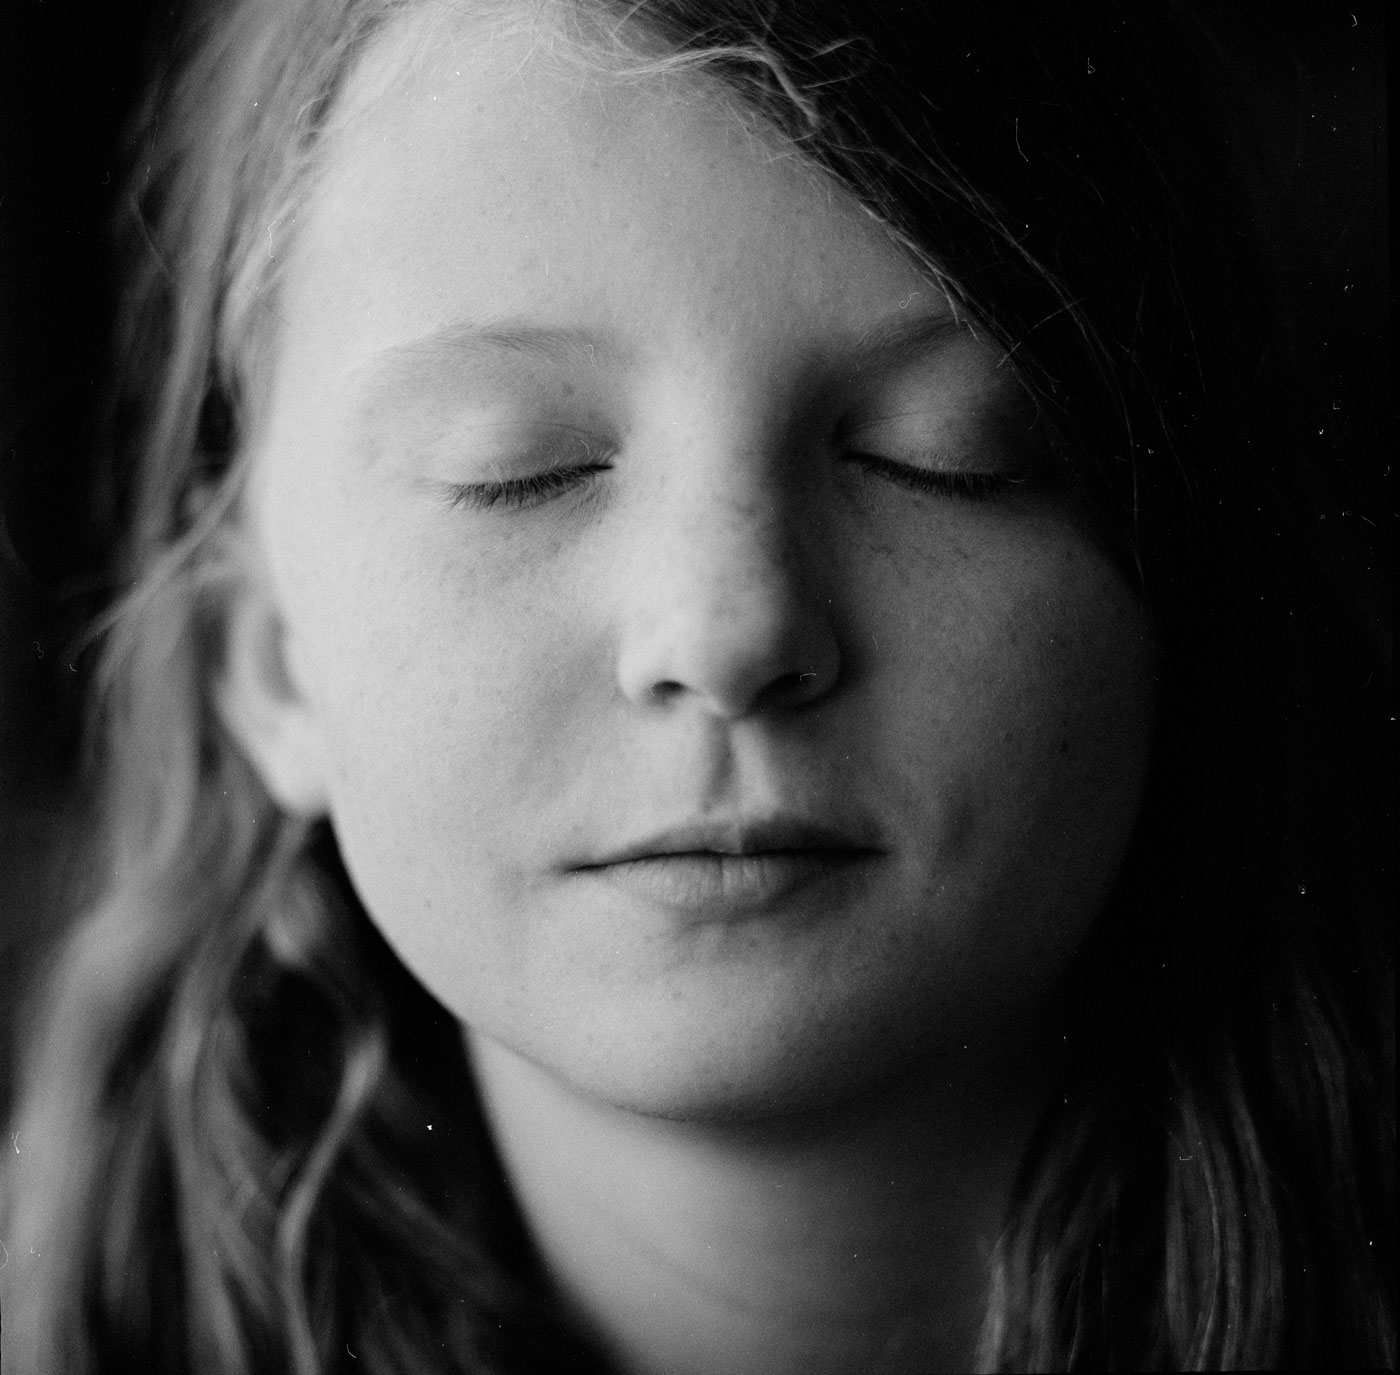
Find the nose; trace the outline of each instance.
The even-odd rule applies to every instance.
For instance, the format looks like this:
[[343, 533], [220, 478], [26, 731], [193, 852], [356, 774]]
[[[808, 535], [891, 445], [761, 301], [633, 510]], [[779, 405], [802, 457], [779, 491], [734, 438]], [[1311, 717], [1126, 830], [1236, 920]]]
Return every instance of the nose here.
[[805, 542], [796, 513], [784, 511], [780, 496], [759, 492], [690, 490], [673, 495], [664, 518], [654, 521], [644, 557], [631, 564], [632, 585], [618, 663], [619, 686], [630, 702], [647, 709], [694, 707], [724, 720], [736, 720], [761, 712], [794, 710], [824, 698], [837, 684], [842, 666], [824, 573], [808, 532]]

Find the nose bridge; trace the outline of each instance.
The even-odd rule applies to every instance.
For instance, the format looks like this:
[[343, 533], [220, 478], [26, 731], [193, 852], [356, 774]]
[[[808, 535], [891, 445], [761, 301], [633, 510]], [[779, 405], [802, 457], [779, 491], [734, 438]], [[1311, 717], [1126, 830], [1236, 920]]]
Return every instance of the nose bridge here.
[[645, 557], [635, 573], [635, 589], [620, 661], [621, 686], [631, 699], [647, 704], [688, 702], [730, 719], [770, 706], [802, 704], [828, 691], [836, 675], [836, 644], [817, 583], [798, 494], [775, 455], [758, 442], [716, 438], [702, 447], [696, 445], [665, 473]]
[[766, 616], [780, 611], [800, 581], [801, 552], [795, 545], [794, 516], [776, 483], [751, 470], [754, 465], [732, 463], [730, 472], [720, 474], [711, 491], [704, 485], [680, 495], [677, 526], [672, 535], [679, 591], [686, 582], [697, 601], [692, 610], [698, 615], [704, 609], [725, 619], [741, 616]]

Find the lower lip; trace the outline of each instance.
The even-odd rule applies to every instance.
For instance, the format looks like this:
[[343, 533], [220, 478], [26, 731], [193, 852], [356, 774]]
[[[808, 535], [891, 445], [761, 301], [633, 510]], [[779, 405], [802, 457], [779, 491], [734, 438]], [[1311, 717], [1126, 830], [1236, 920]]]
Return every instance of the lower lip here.
[[856, 875], [878, 857], [875, 851], [845, 850], [795, 850], [736, 855], [701, 852], [654, 856], [579, 870], [614, 885], [650, 903], [696, 915], [715, 918], [738, 917], [770, 909], [811, 886]]

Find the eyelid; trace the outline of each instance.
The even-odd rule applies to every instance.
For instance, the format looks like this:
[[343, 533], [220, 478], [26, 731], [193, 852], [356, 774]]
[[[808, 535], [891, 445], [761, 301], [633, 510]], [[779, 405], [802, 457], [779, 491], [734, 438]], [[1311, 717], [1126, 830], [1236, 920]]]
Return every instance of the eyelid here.
[[1044, 475], [1043, 443], [1032, 432], [1030, 424], [1015, 410], [992, 400], [986, 404], [919, 395], [897, 399], [891, 396], [855, 406], [836, 424], [834, 439], [838, 452], [848, 455], [869, 455], [897, 468], [948, 475], [957, 480], [977, 476], [1019, 482]]
[[454, 508], [463, 507], [484, 511], [502, 507], [509, 509], [530, 509], [583, 484], [593, 475], [612, 470], [612, 462], [592, 462], [549, 468], [516, 478], [470, 483], [451, 483], [446, 488], [449, 505]]
[[[446, 499], [448, 506], [486, 510], [503, 507], [519, 509], [541, 504], [594, 474], [611, 468], [616, 448], [589, 429], [562, 422], [533, 420], [527, 422], [511, 421], [477, 429], [498, 431], [505, 438], [494, 443], [495, 455], [471, 452], [474, 447], [468, 439], [468, 459], [461, 458], [458, 439], [449, 434], [439, 446], [441, 479], [428, 484]], [[460, 481], [452, 471], [465, 465], [469, 469], [500, 475]]]
[[934, 461], [927, 465], [906, 462], [848, 447], [841, 455], [843, 461], [858, 465], [867, 471], [911, 489], [963, 500], [980, 501], [989, 500], [1026, 481], [1025, 477], [1005, 472], [979, 470], [945, 459], [940, 451], [930, 451], [928, 457]]
[[446, 426], [434, 447], [450, 455], [465, 447], [469, 450], [480, 448], [473, 459], [477, 463], [500, 467], [517, 462], [540, 468], [564, 467], [570, 461], [612, 450], [609, 445], [593, 431], [582, 426], [562, 421], [510, 418], [499, 420], [484, 420], [460, 427]]

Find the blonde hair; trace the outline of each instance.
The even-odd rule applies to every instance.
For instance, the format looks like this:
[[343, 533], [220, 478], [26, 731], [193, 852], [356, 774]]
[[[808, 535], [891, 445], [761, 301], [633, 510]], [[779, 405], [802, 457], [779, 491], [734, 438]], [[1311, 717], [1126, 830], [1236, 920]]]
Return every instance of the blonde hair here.
[[[195, 1368], [251, 1372], [266, 1358], [248, 1333], [265, 1329], [298, 1373], [322, 1368], [307, 1236], [328, 1175], [373, 1104], [407, 1092], [387, 1071], [388, 1023], [343, 948], [339, 895], [308, 859], [308, 826], [278, 812], [222, 727], [210, 696], [222, 604], [241, 573], [233, 516], [244, 474], [238, 453], [224, 452], [210, 406], [238, 407], [266, 364], [270, 309], [290, 227], [313, 184], [327, 114], [359, 52], [405, 8], [401, 0], [335, 0], [319, 4], [209, 6], [194, 17], [151, 100], [125, 232], [133, 269], [120, 346], [122, 402], [135, 398], [139, 466], [126, 493], [125, 596], [106, 620], [98, 690], [104, 832], [90, 862], [110, 878], [59, 959], [43, 1032], [29, 1053], [6, 1204], [24, 1287], [6, 1317], [9, 1355], [35, 1370], [81, 1370], [113, 1354], [87, 1348], [87, 1327], [72, 1316], [95, 1306], [136, 1351], [186, 1345]], [[238, 1015], [238, 981], [252, 977], [300, 982], [322, 1002], [333, 1029], [326, 1112], [305, 1139], [278, 1147], [250, 1119], [248, 1029]], [[386, 1190], [382, 1202], [419, 1236], [415, 1258], [430, 1274], [451, 1267], [470, 1293], [472, 1268], [488, 1268], [419, 1200]], [[154, 1290], [156, 1267], [131, 1263], [165, 1221], [178, 1235], [180, 1299]], [[464, 1353], [479, 1345], [476, 1315], [451, 1325]]]

